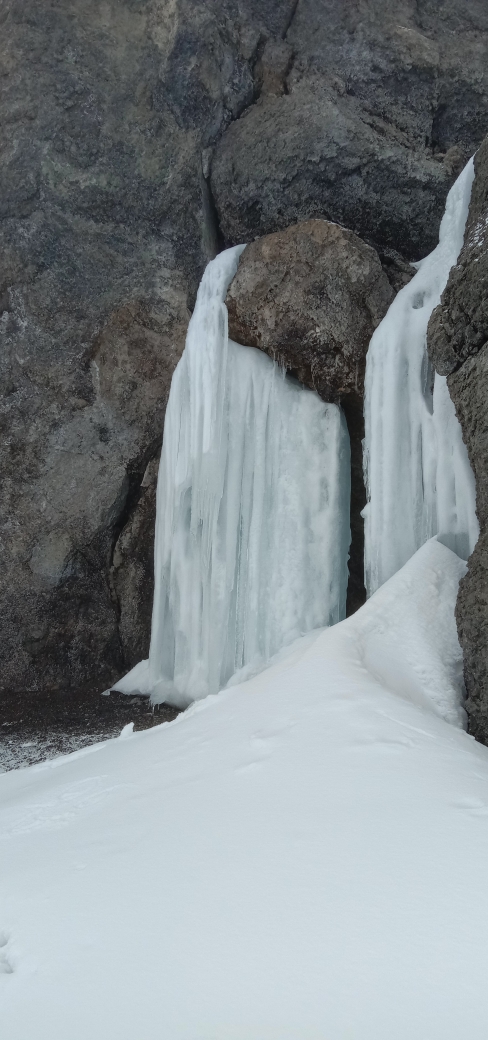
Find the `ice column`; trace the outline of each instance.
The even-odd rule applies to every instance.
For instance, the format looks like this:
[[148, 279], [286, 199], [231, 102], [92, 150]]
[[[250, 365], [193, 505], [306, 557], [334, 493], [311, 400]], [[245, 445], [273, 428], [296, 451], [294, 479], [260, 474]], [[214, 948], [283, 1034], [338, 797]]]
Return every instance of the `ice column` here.
[[434, 374], [427, 355], [426, 336], [430, 315], [439, 302], [451, 268], [455, 264], [462, 246], [474, 173], [471, 159], [449, 193], [437, 248], [416, 266], [417, 274], [398, 294], [372, 338], [367, 355], [365, 390], [365, 469], [368, 503], [365, 509], [365, 577], [368, 596], [401, 568], [423, 543], [436, 534], [453, 550], [465, 559], [473, 549], [479, 532], [475, 509], [475, 488], [474, 479], [445, 377]]
[[205, 270], [182, 356], [173, 378], [166, 416], [158, 485], [155, 554], [155, 588], [150, 655], [116, 686], [119, 690], [147, 692], [155, 702], [165, 700], [181, 706], [222, 688], [233, 674], [243, 668], [258, 669], [283, 646], [310, 629], [338, 622], [345, 614], [349, 528], [350, 464], [347, 428], [340, 409], [288, 378], [263, 352], [229, 342], [224, 298], [243, 246], [222, 252]]

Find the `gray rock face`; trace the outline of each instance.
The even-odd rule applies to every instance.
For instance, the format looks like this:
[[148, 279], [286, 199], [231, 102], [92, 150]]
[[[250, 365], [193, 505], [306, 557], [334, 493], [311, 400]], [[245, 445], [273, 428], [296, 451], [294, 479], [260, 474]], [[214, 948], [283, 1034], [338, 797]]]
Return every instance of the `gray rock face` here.
[[463, 154], [479, 143], [486, 127], [487, 18], [483, 1], [451, 0], [443, 4], [367, 0], [362, 4], [312, 0], [106, 0], [0, 0], [0, 336], [2, 514], [0, 521], [0, 688], [12, 691], [105, 687], [147, 650], [149, 609], [142, 602], [151, 566], [154, 495], [142, 483], [148, 465], [159, 451], [169, 381], [182, 349], [189, 312], [202, 269], [226, 236], [229, 242], [276, 230], [311, 215], [340, 219], [372, 241], [386, 242], [384, 261], [402, 278], [397, 253], [425, 252], [436, 234], [445, 194]]
[[340, 222], [377, 246], [395, 249], [408, 259], [418, 259], [434, 248], [448, 188], [467, 156], [475, 150], [488, 128], [488, 12], [481, 0], [438, 4], [433, 0], [370, 0], [366, 3], [345, 3], [341, 0], [300, 0], [285, 40], [293, 52], [286, 74], [284, 55], [278, 76], [269, 71], [262, 81], [266, 88], [259, 100], [228, 128], [217, 147], [212, 166], [212, 188], [226, 242], [247, 241], [300, 220], [318, 216]]
[[428, 344], [432, 360], [438, 371], [448, 375], [448, 385], [462, 429], [476, 480], [477, 510], [481, 533], [476, 547], [468, 562], [468, 571], [461, 583], [456, 612], [459, 635], [464, 654], [465, 677], [470, 731], [479, 739], [488, 744], [488, 302], [488, 138], [475, 157], [475, 177], [463, 248], [457, 264], [453, 269], [439, 306], [434, 312], [429, 323]]
[[365, 359], [370, 338], [392, 301], [394, 293], [376, 252], [349, 230], [322, 220], [310, 220], [250, 243], [241, 256], [237, 272], [229, 288], [226, 300], [229, 317], [229, 335], [238, 342], [262, 349], [303, 383], [318, 392], [325, 401], [340, 402], [345, 413], [350, 433], [352, 466], [350, 578], [348, 592], [348, 613], [352, 612], [365, 600], [364, 577], [364, 529], [361, 511], [366, 503], [362, 464], [362, 442], [364, 435], [363, 406]]
[[475, 174], [463, 248], [456, 265], [451, 272], [448, 284], [443, 294], [441, 303], [432, 316], [429, 327], [429, 350], [437, 371], [445, 376], [456, 371], [470, 358], [476, 357], [488, 341], [488, 139], [484, 140], [475, 158]]
[[[283, 33], [292, 4], [264, 2], [189, 2], [110, 0], [102, 5], [86, 0], [0, 0], [0, 62], [2, 73], [0, 112], [0, 208], [1, 412], [0, 467], [2, 478], [0, 633], [0, 688], [18, 691], [108, 685], [147, 650], [151, 589], [143, 606], [143, 578], [152, 568], [152, 500], [140, 486], [147, 464], [160, 448], [165, 405], [172, 373], [183, 348], [190, 304], [206, 260], [215, 252], [217, 235], [205, 171], [206, 149], [253, 98], [252, 59], [262, 35]], [[143, 541], [136, 565], [126, 549], [138, 530]]]

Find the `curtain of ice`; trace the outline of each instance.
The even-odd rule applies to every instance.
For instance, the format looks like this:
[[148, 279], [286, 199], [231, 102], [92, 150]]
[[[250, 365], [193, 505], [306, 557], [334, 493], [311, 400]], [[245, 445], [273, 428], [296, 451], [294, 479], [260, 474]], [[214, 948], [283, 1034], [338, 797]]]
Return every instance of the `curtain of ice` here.
[[445, 379], [432, 371], [425, 348], [428, 321], [446, 285], [450, 269], [455, 264], [462, 245], [474, 173], [471, 159], [449, 193], [437, 248], [417, 265], [417, 273], [410, 283], [400, 291], [372, 338], [367, 357], [365, 391], [365, 471], [368, 501], [365, 511], [365, 576], [368, 596], [404, 565], [422, 544], [435, 534], [465, 560], [474, 547], [479, 532], [475, 509], [475, 483], [461, 432]]
[[258, 669], [283, 646], [310, 629], [338, 622], [345, 614], [349, 528], [350, 465], [348, 433], [340, 409], [293, 382], [262, 352], [228, 341], [225, 291], [235, 272], [242, 246], [221, 253], [207, 268], [202, 279], [183, 354], [173, 378], [166, 416], [158, 485], [155, 554], [155, 591], [149, 660], [138, 665], [116, 687], [126, 693], [136, 690], [181, 706], [223, 687], [236, 671]]

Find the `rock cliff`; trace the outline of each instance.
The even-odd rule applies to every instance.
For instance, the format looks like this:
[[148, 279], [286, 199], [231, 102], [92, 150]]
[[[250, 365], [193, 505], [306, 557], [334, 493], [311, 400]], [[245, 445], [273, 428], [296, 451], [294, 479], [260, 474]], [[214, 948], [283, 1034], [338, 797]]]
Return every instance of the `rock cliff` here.
[[[427, 252], [435, 240], [447, 190], [465, 157], [477, 147], [488, 127], [488, 13], [482, 0], [352, 0], [108, 0], [102, 5], [86, 0], [0, 0], [0, 270], [2, 426], [0, 465], [2, 476], [0, 643], [1, 688], [20, 691], [106, 686], [147, 649], [147, 619], [136, 626], [150, 573], [154, 461], [160, 448], [166, 399], [202, 268], [221, 245], [273, 232], [311, 216], [339, 221], [379, 248], [383, 262], [397, 272], [399, 255], [407, 260]], [[137, 564], [127, 547], [139, 542]]]
[[488, 139], [485, 139], [475, 158], [475, 176], [463, 248], [438, 307], [434, 312], [429, 323], [428, 343], [430, 355], [437, 370], [448, 377], [448, 385], [462, 429], [476, 480], [478, 518], [480, 523], [480, 538], [468, 563], [468, 571], [461, 583], [456, 612], [459, 635], [464, 654], [465, 679], [470, 732], [488, 744], [488, 412], [487, 402], [488, 388]]
[[306, 218], [319, 216], [340, 222], [380, 248], [399, 251], [405, 258], [417, 260], [436, 246], [439, 222], [452, 178], [479, 143], [487, 127], [487, 48], [488, 12], [482, 0], [437, 2], [433, 0], [352, 0], [299, 0], [286, 36], [288, 65], [283, 52], [265, 47], [262, 58], [261, 93], [255, 104], [226, 130], [216, 148], [212, 169], [212, 187], [225, 241], [248, 240]]
[[[217, 231], [206, 177], [209, 145], [254, 97], [251, 58], [262, 35], [285, 32], [292, 4], [252, 3], [169, 3], [164, 0], [112, 0], [102, 5], [86, 0], [0, 0], [0, 63], [3, 83], [0, 109], [0, 267], [2, 430], [0, 449], [3, 501], [1, 526], [0, 685], [3, 689], [104, 688], [147, 650], [151, 592], [152, 551], [154, 496], [145, 492], [144, 473], [160, 448], [165, 408], [172, 373], [183, 348], [191, 304], [204, 264], [217, 250]], [[140, 533], [137, 582], [132, 581], [134, 561], [127, 549]]]

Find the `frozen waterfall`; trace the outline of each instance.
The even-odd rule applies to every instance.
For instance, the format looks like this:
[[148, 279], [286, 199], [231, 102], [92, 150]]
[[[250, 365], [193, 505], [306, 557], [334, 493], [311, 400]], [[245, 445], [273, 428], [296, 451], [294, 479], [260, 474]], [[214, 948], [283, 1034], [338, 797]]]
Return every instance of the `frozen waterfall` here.
[[166, 416], [158, 485], [155, 554], [155, 591], [149, 661], [140, 662], [115, 688], [150, 694], [154, 702], [166, 701], [181, 706], [222, 688], [238, 670], [258, 671], [279, 649], [307, 631], [344, 618], [348, 571], [350, 471], [348, 432], [340, 409], [291, 380], [263, 352], [228, 341], [225, 296], [243, 246], [226, 250], [208, 265], [201, 282], [182, 357], [174, 374]]
[[372, 338], [367, 357], [365, 391], [365, 469], [368, 502], [365, 511], [365, 578], [368, 596], [400, 569], [422, 544], [435, 534], [465, 560], [474, 547], [479, 531], [476, 515], [474, 479], [459, 425], [445, 379], [432, 371], [426, 351], [426, 333], [430, 315], [439, 302], [451, 268], [455, 264], [462, 246], [475, 168], [471, 159], [449, 193], [437, 248], [417, 265], [417, 274], [398, 294]]

